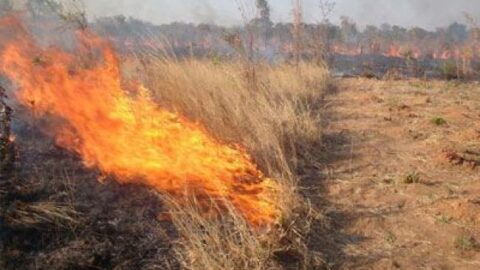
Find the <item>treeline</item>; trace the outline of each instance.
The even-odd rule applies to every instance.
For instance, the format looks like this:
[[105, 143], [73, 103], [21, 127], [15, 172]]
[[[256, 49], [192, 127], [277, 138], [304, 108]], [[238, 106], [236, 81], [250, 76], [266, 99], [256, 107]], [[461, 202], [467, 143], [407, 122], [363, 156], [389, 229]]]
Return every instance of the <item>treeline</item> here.
[[[480, 28], [473, 25], [469, 26], [460, 23], [456, 23], [431, 31], [417, 27], [407, 29], [401, 26], [384, 24], [379, 27], [375, 26], [367, 26], [362, 30], [353, 21], [346, 17], [342, 17], [339, 26], [331, 23], [307, 24], [301, 24], [302, 33], [300, 37], [304, 53], [370, 54], [381, 54], [397, 57], [416, 57], [454, 58], [466, 53], [465, 46], [469, 46], [472, 56], [479, 56], [478, 45], [480, 41]], [[189, 47], [195, 49], [229, 52], [236, 37], [240, 37], [244, 44], [250, 44], [256, 52], [274, 52], [278, 54], [287, 54], [292, 53], [297, 35], [294, 35], [294, 25], [290, 23], [273, 23], [265, 16], [253, 20], [247, 25], [243, 27], [225, 27], [209, 24], [195, 24], [178, 22], [162, 25], [156, 25], [133, 18], [127, 18], [123, 16], [98, 19], [94, 24], [95, 29], [128, 47], [175, 48]]]
[[[306, 59], [314, 59], [320, 61], [328, 60], [335, 55], [380, 55], [399, 58], [457, 60], [462, 61], [461, 65], [469, 66], [471, 61], [480, 59], [480, 26], [466, 14], [467, 24], [455, 23], [430, 31], [419, 27], [407, 28], [396, 25], [367, 26], [362, 29], [348, 17], [341, 17], [339, 24], [334, 24], [325, 19], [321, 23], [309, 24], [303, 23], [299, 20], [294, 20], [295, 23], [273, 23], [270, 18], [270, 8], [267, 0], [257, 0], [256, 3], [259, 14], [245, 26], [227, 27], [210, 24], [195, 24], [178, 22], [161, 25], [157, 25], [137, 19], [120, 16], [101, 18], [89, 23], [87, 22], [85, 13], [75, 7], [75, 1], [41, 0], [25, 0], [24, 7], [35, 17], [48, 17], [55, 16], [83, 27], [91, 27], [103, 35], [112, 39], [119, 48], [127, 51], [150, 50], [162, 51], [172, 53], [176, 56], [190, 55], [225, 56], [243, 54], [258, 58], [265, 58], [269, 60], [288, 59], [295, 55], [301, 55]], [[0, 0], [0, 15], [10, 12], [15, 6], [12, 0]]]

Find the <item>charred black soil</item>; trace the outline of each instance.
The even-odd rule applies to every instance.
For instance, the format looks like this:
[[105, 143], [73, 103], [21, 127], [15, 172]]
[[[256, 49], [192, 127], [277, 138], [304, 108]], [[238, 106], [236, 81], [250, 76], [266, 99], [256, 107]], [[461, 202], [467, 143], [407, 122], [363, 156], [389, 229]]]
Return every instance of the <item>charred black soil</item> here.
[[96, 171], [87, 169], [78, 157], [54, 146], [54, 142], [28, 127], [19, 127], [21, 131], [16, 139], [16, 148], [17, 156], [15, 168], [2, 175], [0, 182], [0, 233], [0, 268], [5, 269], [166, 269], [179, 268], [173, 257], [173, 248], [172, 244], [176, 237], [175, 229], [168, 219], [162, 218], [164, 211], [161, 200], [155, 192], [145, 187], [137, 185], [120, 185], [108, 177], [101, 182], [97, 180], [102, 176]]

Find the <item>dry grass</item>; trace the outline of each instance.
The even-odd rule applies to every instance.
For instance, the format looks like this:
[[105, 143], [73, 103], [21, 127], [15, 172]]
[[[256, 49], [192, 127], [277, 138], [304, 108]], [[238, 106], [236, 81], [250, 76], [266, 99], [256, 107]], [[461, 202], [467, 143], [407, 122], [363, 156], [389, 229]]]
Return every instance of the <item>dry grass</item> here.
[[[266, 269], [273, 268], [273, 264], [271, 258], [274, 242], [263, 234], [251, 229], [247, 223], [235, 210], [233, 206], [228, 206], [225, 214], [216, 218], [205, 218], [198, 208], [198, 202], [193, 200], [186, 204], [178, 204], [175, 199], [167, 199], [173, 220], [176, 228], [183, 237], [177, 248], [176, 253], [180, 263], [185, 269]], [[211, 207], [215, 207], [213, 202]]]
[[[302, 205], [296, 204], [297, 208], [288, 209], [292, 212], [289, 217], [272, 227], [260, 229], [251, 227], [246, 220], [242, 218], [232, 205], [225, 201], [221, 202], [221, 212], [224, 214], [206, 218], [198, 206], [199, 204], [194, 198], [187, 203], [183, 202], [179, 204], [178, 199], [162, 197], [166, 202], [175, 227], [182, 237], [177, 243], [175, 251], [179, 264], [185, 269], [207, 269], [211, 270], [230, 269], [253, 269], [257, 270], [280, 269], [288, 265], [290, 269], [310, 269], [322, 265], [323, 261], [319, 261], [318, 254], [311, 254], [305, 243], [305, 236], [310, 230], [311, 220], [315, 218], [313, 209], [308, 205]], [[212, 202], [212, 207], [219, 209], [218, 202]]]
[[[274, 227], [261, 231], [250, 228], [245, 220], [230, 207], [228, 212], [218, 219], [207, 219], [200, 214], [195, 202], [179, 205], [168, 199], [173, 220], [183, 239], [179, 244], [179, 262], [187, 269], [278, 269], [274, 262], [273, 257], [294, 255], [298, 267], [307, 267], [307, 256], [303, 237], [309, 227], [307, 215], [311, 214], [296, 191], [296, 170], [304, 165], [315, 152], [321, 139], [320, 101], [329, 83], [329, 76], [327, 70], [317, 66], [302, 64], [298, 67], [284, 65], [272, 67], [267, 65], [258, 65], [255, 88], [242, 68], [241, 63], [233, 62], [212, 63], [207, 61], [191, 60], [181, 61], [163, 60], [151, 61], [142, 70], [146, 85], [153, 91], [155, 97], [159, 103], [205, 125], [212, 134], [224, 142], [241, 144], [247, 148], [261, 168], [268, 176], [279, 179], [282, 190], [277, 203], [283, 211], [283, 215]], [[137, 64], [128, 63], [125, 68], [131, 71]], [[137, 78], [139, 74], [129, 73]]]
[[20, 226], [29, 228], [34, 227], [57, 226], [69, 228], [74, 225], [79, 225], [79, 218], [80, 214], [69, 205], [47, 201], [48, 202], [24, 203], [18, 202], [12, 206], [8, 211], [7, 209], [6, 221], [13, 226]]
[[247, 148], [267, 174], [285, 179], [290, 179], [301, 155], [298, 150], [308, 148], [318, 142], [321, 136], [320, 116], [314, 108], [317, 104], [329, 82], [327, 72], [324, 68], [303, 64], [300, 69], [287, 65], [274, 67], [268, 66], [258, 66], [257, 88], [252, 90], [241, 64], [234, 62], [215, 64], [205, 61], [190, 60], [181, 62], [169, 61], [156, 61], [148, 65], [146, 76], [147, 85], [154, 93], [159, 102], [163, 105], [179, 111], [190, 119], [198, 121], [207, 127], [210, 132], [222, 140], [231, 143], [240, 143]]

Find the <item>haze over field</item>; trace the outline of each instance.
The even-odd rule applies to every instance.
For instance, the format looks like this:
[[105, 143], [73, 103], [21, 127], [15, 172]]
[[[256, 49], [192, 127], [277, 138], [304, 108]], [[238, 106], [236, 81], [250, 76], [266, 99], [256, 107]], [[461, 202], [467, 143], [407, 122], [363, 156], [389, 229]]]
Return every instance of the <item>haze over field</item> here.
[[[348, 16], [363, 26], [368, 24], [379, 25], [385, 23], [401, 25], [407, 27], [418, 26], [430, 29], [447, 25], [455, 21], [464, 22], [464, 11], [475, 15], [480, 9], [480, 1], [464, 0], [451, 1], [443, 0], [405, 0], [401, 1], [393, 0], [337, 0], [337, 5], [331, 17], [333, 22], [337, 22], [340, 16]], [[247, 10], [254, 10], [254, 1], [196, 0], [144, 0], [140, 2], [133, 0], [110, 1], [106, 0], [85, 0], [88, 12], [93, 17], [98, 17], [122, 14], [150, 21], [158, 24], [181, 20], [186, 22], [203, 23], [213, 23], [229, 25], [234, 25], [242, 23], [241, 14], [238, 10], [238, 2], [248, 3]], [[290, 21], [292, 1], [288, 0], [269, 1], [272, 8], [272, 17], [274, 21]], [[304, 0], [304, 10], [306, 22], [314, 22], [320, 20], [318, 0]]]

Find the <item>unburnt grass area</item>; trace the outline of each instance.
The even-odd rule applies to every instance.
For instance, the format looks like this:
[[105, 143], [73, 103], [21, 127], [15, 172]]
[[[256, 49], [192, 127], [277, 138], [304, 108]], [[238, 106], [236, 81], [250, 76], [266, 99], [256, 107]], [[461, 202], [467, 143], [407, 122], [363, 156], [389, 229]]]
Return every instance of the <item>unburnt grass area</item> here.
[[317, 166], [324, 176], [321, 185], [312, 180], [307, 181], [310, 197], [315, 204], [324, 209], [326, 219], [313, 230], [318, 240], [310, 244], [310, 248], [326, 254], [327, 266], [336, 269], [480, 269], [479, 239], [480, 235], [480, 84], [472, 83], [409, 80], [405, 81], [383, 81], [364, 79], [342, 79], [337, 82], [337, 91], [327, 94], [324, 125], [325, 159]]

